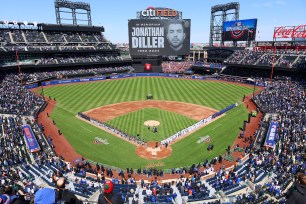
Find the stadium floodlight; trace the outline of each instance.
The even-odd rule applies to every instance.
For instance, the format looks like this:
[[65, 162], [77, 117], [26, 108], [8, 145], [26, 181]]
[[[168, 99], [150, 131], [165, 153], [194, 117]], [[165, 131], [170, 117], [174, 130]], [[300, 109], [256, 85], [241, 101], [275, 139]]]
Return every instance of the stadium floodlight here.
[[[240, 6], [239, 2], [231, 2], [231, 3], [216, 5], [211, 7], [211, 11], [210, 28], [210, 37], [209, 44], [212, 48], [214, 41], [222, 41], [221, 44], [223, 44], [222, 37], [222, 27], [224, 22], [230, 20], [239, 20], [239, 14]], [[229, 19], [229, 18], [232, 14], [233, 19]], [[231, 10], [235, 10], [233, 11], [231, 13]], [[235, 43], [236, 47], [237, 43]]]
[[[72, 15], [71, 21], [72, 19], [72, 24], [77, 25], [78, 25], [78, 21], [87, 21], [89, 26], [93, 25], [92, 24], [91, 15], [91, 10], [90, 5], [89, 3], [81, 2], [76, 2], [61, 0], [55, 0], [55, 4], [56, 20], [57, 24], [62, 24], [62, 20], [68, 20], [61, 17], [61, 13], [68, 13]], [[77, 14], [87, 14], [87, 18], [88, 19], [84, 20], [77, 19]], [[84, 13], [76, 12], [77, 9], [86, 11], [86, 13]], [[68, 11], [66, 10], [64, 11], [60, 9], [63, 8], [70, 10]]]

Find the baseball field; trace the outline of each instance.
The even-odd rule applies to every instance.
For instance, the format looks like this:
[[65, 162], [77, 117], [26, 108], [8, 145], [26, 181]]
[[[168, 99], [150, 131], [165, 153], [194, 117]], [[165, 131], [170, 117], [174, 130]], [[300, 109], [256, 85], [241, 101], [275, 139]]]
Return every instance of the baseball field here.
[[[80, 84], [63, 85], [44, 88], [44, 95], [56, 98], [56, 107], [50, 117], [56, 121], [56, 125], [77, 152], [89, 160], [122, 168], [132, 167], [137, 168], [155, 164], [164, 169], [191, 165], [217, 156], [224, 153], [227, 146], [232, 144], [239, 133], [243, 123], [247, 118], [247, 110], [240, 102], [243, 96], [252, 93], [253, 87], [243, 86], [221, 82], [164, 78], [145, 77], [141, 78], [132, 78]], [[100, 115], [106, 115], [99, 120], [146, 141], [160, 141], [200, 120], [201, 117], [192, 115], [192, 110], [188, 110], [188, 104], [207, 110], [208, 115], [212, 111], [218, 111], [238, 101], [239, 106], [229, 111], [223, 116], [199, 130], [171, 145], [172, 154], [166, 158], [159, 160], [150, 160], [139, 157], [136, 152], [136, 146], [76, 117], [78, 112], [87, 112], [93, 110], [99, 111]], [[111, 117], [107, 109], [102, 108], [114, 105], [124, 107], [129, 103], [137, 103], [136, 108], [125, 112], [126, 108], [120, 109], [120, 113]], [[159, 121], [158, 132], [154, 133], [143, 123], [149, 120]], [[148, 93], [152, 94], [159, 105], [154, 105], [145, 106], [140, 102], [145, 101]], [[161, 104], [179, 102], [187, 107], [185, 112], [180, 112], [181, 107], [173, 105], [172, 109], [166, 109]], [[200, 137], [210, 136], [210, 142], [216, 147], [210, 153], [206, 150], [209, 143], [199, 142]], [[116, 112], [114, 108], [110, 111]]]

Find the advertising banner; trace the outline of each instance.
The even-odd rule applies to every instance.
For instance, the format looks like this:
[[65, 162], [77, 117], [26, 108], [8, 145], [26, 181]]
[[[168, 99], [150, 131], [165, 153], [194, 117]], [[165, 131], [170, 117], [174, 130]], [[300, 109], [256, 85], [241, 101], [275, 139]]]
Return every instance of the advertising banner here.
[[278, 123], [276, 122], [271, 122], [269, 128], [265, 142], [265, 146], [272, 148], [274, 148], [275, 144], [276, 136], [277, 135]]
[[39, 87], [38, 86], [38, 84], [36, 83], [32, 84], [26, 85], [24, 87], [27, 89], [31, 89]]
[[247, 20], [227, 21], [223, 23], [223, 27], [222, 38], [223, 41], [248, 41], [255, 40], [256, 35], [257, 19], [247, 19]]
[[306, 25], [301, 25], [297, 26], [287, 26], [275, 27], [274, 29], [274, 33], [273, 38], [306, 38]]
[[24, 137], [27, 143], [28, 147], [30, 151], [31, 152], [35, 152], [40, 151], [40, 147], [31, 128], [29, 125], [24, 125], [23, 127]]
[[128, 21], [129, 45], [130, 55], [149, 55], [153, 56], [172, 55], [189, 55], [190, 49], [190, 35], [191, 19], [133, 19]]
[[53, 80], [49, 82], [42, 82], [42, 86], [47, 86], [51, 85], [64, 84], [73, 83], [86, 82], [95, 81], [104, 80], [107, 78], [104, 76], [102, 76], [100, 77], [83, 78], [72, 79], [58, 80]]

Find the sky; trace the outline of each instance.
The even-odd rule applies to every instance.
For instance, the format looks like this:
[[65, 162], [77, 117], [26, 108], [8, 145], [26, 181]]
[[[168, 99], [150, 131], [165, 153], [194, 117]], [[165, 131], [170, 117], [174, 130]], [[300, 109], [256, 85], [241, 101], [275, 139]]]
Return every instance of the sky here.
[[[91, 13], [93, 25], [98, 26], [104, 26], [105, 29], [104, 36], [113, 43], [128, 43], [128, 19], [136, 19], [136, 11], [140, 11], [150, 6], [157, 7], [165, 7], [181, 11], [184, 19], [191, 19], [191, 43], [208, 43], [209, 39], [211, 7], [215, 5], [225, 4], [233, 1], [217, 0], [83, 0], [83, 2], [90, 3], [91, 7]], [[257, 27], [258, 32], [256, 38], [257, 41], [271, 41], [273, 36], [274, 27], [279, 26], [287, 26], [302, 25], [306, 24], [306, 16], [305, 12], [306, 4], [306, 0], [241, 0], [236, 2], [240, 2], [240, 10], [239, 19], [245, 19], [258, 18]], [[1, 0], [0, 21], [6, 20], [11, 21], [23, 21], [43, 23], [56, 23], [54, 4], [54, 0]], [[84, 19], [86, 15], [79, 15], [79, 17]], [[68, 14], [63, 17], [68, 17]]]

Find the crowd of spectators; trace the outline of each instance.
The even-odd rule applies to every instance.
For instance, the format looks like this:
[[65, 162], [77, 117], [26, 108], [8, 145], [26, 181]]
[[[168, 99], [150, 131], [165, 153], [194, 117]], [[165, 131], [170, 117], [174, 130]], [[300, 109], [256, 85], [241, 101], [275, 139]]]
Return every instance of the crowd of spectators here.
[[0, 87], [0, 94], [1, 92], [0, 98], [2, 113], [6, 113], [20, 115], [31, 115], [43, 105], [44, 101], [43, 99], [30, 92], [20, 84], [20, 80], [18, 76], [11, 74], [13, 75], [8, 75], [3, 79], [1, 84]]
[[225, 62], [230, 63], [237, 63], [239, 64], [240, 62], [245, 56], [246, 55], [250, 52], [251, 52], [251, 51], [247, 49], [245, 50], [238, 50], [233, 53]]
[[[85, 63], [87, 64], [91, 62], [105, 62], [118, 61], [122, 61], [124, 60], [121, 56], [117, 55], [94, 54], [83, 55], [72, 54], [70, 55], [56, 55], [48, 57], [42, 57], [34, 60], [32, 59], [23, 60], [19, 61], [19, 65], [24, 64], [41, 65], [62, 64], [68, 64]], [[17, 62], [15, 61], [7, 61], [2, 64], [2, 66], [17, 66]]]
[[3, 43], [11, 41], [10, 40], [10, 38], [9, 33], [11, 33], [7, 30], [0, 32], [0, 42]]
[[226, 63], [235, 64], [260, 65], [258, 66], [271, 66], [273, 62], [275, 66], [291, 68], [297, 67], [299, 64], [305, 62], [305, 59], [306, 55], [305, 51], [287, 50], [286, 51], [280, 50], [276, 51], [272, 50], [260, 51], [254, 51], [247, 49], [245, 50], [240, 50], [236, 51], [225, 61]]
[[25, 38], [27, 41], [27, 42], [31, 43], [42, 42], [46, 42], [46, 40], [42, 31], [33, 32], [30, 30], [26, 30], [28, 31], [23, 32], [25, 36]]
[[10, 30], [0, 29], [0, 42], [4, 44], [0, 47], [4, 51], [32, 51], [34, 50], [39, 51], [62, 50], [102, 50], [100, 49], [110, 50], [114, 49], [112, 45], [106, 40], [102, 33], [94, 32], [60, 32], [52, 31], [30, 30], [24, 30], [20, 29]]
[[201, 61], [195, 61], [193, 65], [194, 66], [199, 66], [213, 68], [221, 68], [223, 67], [222, 63], [205, 62]]
[[306, 110], [305, 112], [306, 100], [305, 89], [297, 83], [287, 80], [283, 81], [275, 81], [269, 84], [268, 85], [265, 90], [255, 97], [255, 101], [265, 113], [273, 113], [277, 114], [275, 120], [279, 125], [280, 127], [277, 134], [276, 141], [276, 145], [274, 149], [268, 148], [269, 149], [263, 148], [253, 152], [263, 159], [260, 163], [266, 171], [273, 172], [275, 176], [273, 180], [269, 185], [269, 191], [273, 196], [277, 196], [285, 189], [288, 179], [293, 179], [298, 171], [306, 173], [305, 152], [306, 126]]
[[[26, 117], [8, 114], [9, 115], [1, 115], [0, 118], [0, 153], [1, 157], [0, 162], [1, 171], [0, 178], [0, 191], [1, 195], [0, 197], [1, 203], [29, 203], [31, 199], [33, 199], [35, 193], [39, 188], [36, 183], [35, 179], [32, 175], [28, 174], [21, 170], [21, 168], [28, 168], [29, 164], [34, 160], [42, 161], [39, 159], [44, 159], [42, 156], [46, 155], [44, 151], [36, 154], [33, 154], [27, 149], [23, 130], [22, 125], [27, 124], [33, 124], [33, 122]], [[33, 159], [32, 161], [31, 156]]]
[[133, 67], [131, 66], [121, 66], [117, 67], [105, 67], [97, 68], [69, 69], [57, 71], [34, 72], [23, 72], [22, 75], [22, 79], [24, 83], [31, 82], [42, 81], [42, 80], [54, 78], [59, 79], [81, 75], [94, 75], [96, 76], [101, 75], [105, 73], [114, 73], [124, 71], [129, 72], [133, 71]]
[[25, 39], [22, 34], [22, 32], [17, 31], [19, 30], [13, 30], [15, 31], [11, 32], [11, 34], [13, 41], [17, 43], [17, 42], [20, 43], [20, 42], [25, 43]]
[[[33, 60], [27, 60], [19, 61], [19, 64], [30, 64], [34, 65], [61, 64], [71, 64], [80, 63], [101, 62], [122, 61], [124, 60], [121, 56], [115, 55], [94, 54], [83, 55], [79, 55], [73, 54], [75, 55], [65, 55], [57, 56], [55, 55], [51, 57], [43, 57], [39, 59]], [[2, 65], [4, 66], [16, 66], [18, 62], [14, 61], [12, 62], [6, 62]]]
[[86, 45], [85, 44], [77, 45], [35, 45], [34, 43], [28, 44], [23, 44], [19, 43], [18, 45], [13, 44], [0, 47], [2, 50], [7, 52], [8, 51], [58, 51], [56, 50], [64, 51], [68, 51], [85, 50], [89, 50], [87, 51], [94, 50], [110, 50], [114, 48], [109, 44]]
[[162, 71], [165, 73], [183, 73], [187, 70], [192, 66], [192, 62], [186, 61], [179, 61], [181, 62], [173, 61], [163, 61], [162, 64]]
[[243, 64], [247, 64], [251, 65], [256, 63], [258, 59], [259, 60], [262, 56], [263, 55], [266, 53], [259, 51], [248, 51], [246, 55], [244, 57], [240, 63]]
[[[47, 43], [45, 42], [54, 43], [83, 43], [81, 42], [88, 43], [100, 43], [107, 42], [107, 41], [104, 36], [100, 33], [90, 32], [60, 32], [52, 31], [30, 30], [21, 30], [23, 29], [9, 30], [1, 29], [0, 32], [1, 40], [0, 42], [13, 43], [13, 42], [17, 43], [24, 42], [34, 42]], [[12, 42], [9, 36], [10, 34], [14, 40]]]
[[64, 37], [61, 32], [56, 32], [48, 31], [50, 32], [45, 32], [45, 35], [49, 42], [58, 43], [62, 43], [66, 42]]
[[[227, 195], [240, 189], [247, 188], [247, 182], [258, 183], [263, 178], [268, 175], [270, 179], [261, 189], [267, 189], [266, 193], [262, 191], [258, 194], [248, 193], [236, 196], [236, 203], [242, 203], [246, 201], [251, 202], [257, 199], [265, 198], [263, 194], [268, 194], [274, 198], [278, 199], [282, 197], [285, 190], [298, 172], [306, 172], [305, 155], [306, 117], [306, 97], [305, 90], [299, 83], [286, 79], [266, 83], [266, 89], [253, 99], [263, 113], [273, 113], [277, 115], [273, 120], [279, 123], [279, 129], [276, 135], [276, 144], [274, 148], [268, 148], [263, 145], [258, 149], [252, 149], [252, 145], [245, 148], [245, 154], [249, 154], [249, 159], [243, 162], [239, 158], [235, 167], [231, 170], [221, 169], [215, 172], [214, 166], [217, 162], [222, 163], [222, 156], [216, 157], [209, 162], [206, 160], [203, 164], [193, 165], [189, 168], [172, 169], [172, 173], [189, 173], [190, 177], [187, 178], [183, 176], [174, 185], [166, 184], [161, 185], [156, 179], [149, 184], [142, 183], [136, 192], [129, 192], [132, 197], [149, 201], [153, 201], [157, 199], [174, 199], [178, 196], [185, 196], [190, 200], [207, 199], [212, 194], [210, 190], [222, 191]], [[3, 194], [9, 197], [18, 199], [24, 196], [25, 200], [30, 199], [39, 188], [26, 172], [37, 172], [42, 175], [39, 170], [30, 165], [32, 155], [36, 164], [43, 169], [47, 166], [56, 166], [56, 170], [50, 172], [46, 178], [49, 185], [53, 185], [57, 178], [61, 177], [72, 171], [84, 179], [75, 181], [73, 185], [82, 192], [81, 196], [89, 196], [92, 192], [97, 190], [96, 185], [92, 182], [92, 190], [85, 178], [87, 172], [97, 174], [102, 171], [116, 183], [120, 183], [113, 175], [112, 170], [99, 165], [95, 168], [87, 162], [76, 163], [74, 169], [61, 159], [50, 157], [46, 151], [33, 155], [26, 151], [22, 128], [25, 119], [19, 116], [24, 115], [29, 116], [42, 105], [44, 101], [22, 87], [19, 82], [19, 77], [15, 75], [7, 75], [1, 79], [1, 102], [2, 112], [15, 115], [0, 118], [0, 164], [2, 168], [0, 177]], [[86, 70], [69, 70], [54, 72], [47, 72], [24, 74], [22, 79], [38, 79], [52, 77], [58, 77], [71, 74], [90, 73], [99, 73], [101, 69], [95, 68]], [[121, 184], [135, 184], [134, 174], [145, 174], [149, 176], [162, 176], [163, 172], [153, 168], [149, 169], [137, 169], [136, 173], [132, 169], [127, 170], [128, 179], [122, 179]], [[146, 144], [135, 136], [124, 135], [120, 130], [104, 124], [103, 127], [118, 134], [127, 139], [140, 144]], [[208, 180], [207, 183], [201, 182], [201, 177], [214, 172], [215, 176]], [[23, 181], [23, 187], [17, 186], [18, 181]], [[124, 198], [127, 194], [121, 192]], [[120, 175], [124, 175], [122, 169]]]
[[273, 55], [266, 54], [261, 57], [260, 58], [257, 63], [259, 65], [266, 65], [271, 66], [272, 64], [277, 62], [277, 60], [282, 56], [278, 55], [275, 56]]

